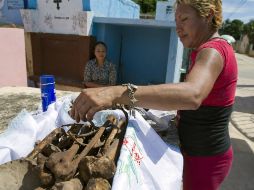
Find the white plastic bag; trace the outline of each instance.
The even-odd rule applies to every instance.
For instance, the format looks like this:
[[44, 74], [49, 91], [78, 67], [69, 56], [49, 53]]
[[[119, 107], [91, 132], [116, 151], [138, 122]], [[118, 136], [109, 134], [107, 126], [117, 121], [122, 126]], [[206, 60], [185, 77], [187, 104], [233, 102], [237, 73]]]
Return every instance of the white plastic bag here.
[[22, 110], [10, 123], [8, 128], [5, 132], [0, 135], [0, 164], [2, 164], [9, 161], [18, 159], [22, 157], [24, 157], [28, 154], [33, 150], [35, 141], [36, 141], [37, 131], [39, 127], [36, 122], [31, 115], [26, 110]]
[[175, 117], [176, 113], [173, 111], [163, 111], [150, 109], [150, 110], [147, 111], [146, 114], [148, 118], [155, 122], [158, 127], [157, 126], [156, 131], [163, 131], [167, 130], [170, 126], [170, 120]]

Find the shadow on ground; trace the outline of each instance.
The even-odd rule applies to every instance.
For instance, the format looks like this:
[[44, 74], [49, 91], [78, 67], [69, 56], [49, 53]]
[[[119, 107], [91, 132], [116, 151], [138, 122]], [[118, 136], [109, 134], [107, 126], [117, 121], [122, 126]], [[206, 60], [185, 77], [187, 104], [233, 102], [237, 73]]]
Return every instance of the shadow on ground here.
[[221, 190], [253, 190], [254, 188], [254, 182], [253, 178], [254, 174], [254, 156], [253, 152], [250, 147], [244, 140], [232, 138], [233, 139], [231, 139], [234, 152], [234, 156], [233, 165], [231, 171], [229, 175], [222, 185]]
[[234, 111], [245, 113], [254, 114], [254, 96], [243, 97], [237, 96], [235, 98]]

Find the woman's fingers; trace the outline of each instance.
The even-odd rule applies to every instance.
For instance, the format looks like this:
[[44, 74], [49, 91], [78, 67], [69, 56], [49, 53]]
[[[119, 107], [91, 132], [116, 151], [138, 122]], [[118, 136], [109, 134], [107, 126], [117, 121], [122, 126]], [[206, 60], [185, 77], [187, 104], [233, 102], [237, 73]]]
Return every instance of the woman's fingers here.
[[80, 100], [81, 99], [82, 99], [84, 94], [82, 93], [86, 91], [83, 90], [74, 101], [74, 103], [72, 104], [76, 105]]
[[82, 105], [84, 102], [82, 95], [82, 93], [80, 93], [80, 94], [75, 100], [72, 106], [72, 108], [69, 113], [72, 118], [78, 122], [80, 121], [80, 119], [84, 118], [79, 116], [81, 116], [80, 112], [79, 114], [79, 110], [82, 106]]
[[106, 109], [112, 105], [112, 93], [105, 88], [96, 88], [92, 89], [86, 89], [82, 91], [76, 99], [73, 104], [73, 106], [70, 112], [70, 116], [78, 122], [81, 120], [85, 121], [88, 120], [92, 120], [94, 115], [96, 112], [101, 110]]
[[87, 112], [86, 116], [88, 120], [92, 120], [94, 115], [97, 111], [99, 111], [103, 110], [98, 107], [91, 107]]
[[79, 95], [74, 101], [72, 105], [72, 107], [70, 111], [69, 110], [69, 114], [74, 120], [75, 118], [75, 116], [76, 112], [75, 114], [76, 110], [76, 105], [78, 104], [79, 100], [81, 97], [81, 92]]
[[75, 111], [74, 104], [71, 109], [72, 110], [68, 110], [70, 111], [68, 112], [70, 116], [70, 117], [74, 119], [75, 113]]
[[92, 106], [93, 106], [92, 103], [93, 101], [89, 99], [86, 95], [85, 91], [84, 91], [80, 93], [80, 94], [76, 99], [73, 104], [73, 106], [70, 112], [70, 116], [77, 122], [79, 122], [81, 120], [85, 121], [88, 120], [92, 120], [92, 117], [87, 118], [87, 113]]
[[75, 119], [78, 124], [80, 120], [80, 119], [78, 110], [76, 108], [74, 114], [74, 119]]
[[81, 105], [82, 106], [77, 108], [80, 118], [84, 121], [89, 120], [91, 120], [87, 118], [87, 113], [90, 108], [90, 106], [88, 102], [85, 102], [85, 103]]

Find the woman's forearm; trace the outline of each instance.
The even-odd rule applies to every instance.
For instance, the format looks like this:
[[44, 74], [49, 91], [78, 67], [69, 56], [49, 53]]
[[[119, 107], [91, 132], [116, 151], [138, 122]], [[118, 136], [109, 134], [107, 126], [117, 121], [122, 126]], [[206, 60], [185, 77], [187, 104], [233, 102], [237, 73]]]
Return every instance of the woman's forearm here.
[[[137, 100], [138, 100], [135, 104], [135, 106], [151, 109], [165, 110], [188, 109], [197, 109], [202, 101], [199, 96], [199, 92], [190, 84], [186, 82], [182, 82], [184, 83], [172, 84], [151, 85], [149, 86], [138, 86], [138, 88], [134, 95]], [[131, 104], [130, 99], [128, 96], [128, 92], [126, 87], [117, 86], [114, 94], [116, 95], [115, 98], [114, 103]]]
[[101, 87], [105, 87], [106, 85], [99, 84], [94, 82], [85, 82], [84, 84], [86, 88], [92, 88]]

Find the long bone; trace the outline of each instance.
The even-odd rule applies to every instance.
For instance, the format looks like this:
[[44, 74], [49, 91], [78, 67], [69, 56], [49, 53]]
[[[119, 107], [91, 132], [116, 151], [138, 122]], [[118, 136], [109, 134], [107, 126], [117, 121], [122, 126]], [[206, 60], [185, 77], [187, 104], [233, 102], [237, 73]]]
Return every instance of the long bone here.
[[[59, 179], [65, 180], [69, 180], [75, 173], [75, 171], [74, 170], [73, 172], [72, 161], [79, 149], [79, 144], [76, 142], [73, 143], [73, 144], [67, 151], [55, 153], [51, 154], [47, 161], [46, 162], [46, 166], [54, 175], [57, 181]], [[81, 142], [84, 140], [82, 139], [76, 139]]]
[[37, 165], [38, 163], [37, 167], [39, 171], [39, 177], [42, 185], [46, 187], [52, 186], [55, 182], [54, 176], [50, 172], [46, 171], [44, 166], [46, 161], [47, 157], [46, 158], [43, 154], [39, 153], [37, 157]]
[[[120, 119], [117, 126], [113, 126], [113, 127], [109, 136], [106, 141], [104, 146], [102, 150], [102, 155], [105, 155], [108, 150], [109, 150], [110, 146], [113, 141], [115, 137], [119, 131], [124, 126], [125, 122], [122, 118], [121, 121]], [[113, 157], [112, 159], [114, 159]]]
[[112, 115], [108, 117], [106, 122], [101, 126], [99, 130], [89, 143], [77, 157], [73, 161], [73, 159], [79, 148], [79, 145], [75, 142], [72, 147], [68, 150], [66, 152], [62, 152], [51, 155], [46, 163], [47, 168], [51, 170], [51, 171], [54, 175], [57, 181], [58, 180], [68, 180], [72, 178], [75, 174], [79, 163], [82, 158], [86, 156], [89, 152], [100, 139], [104, 132], [107, 126], [115, 124], [116, 120], [116, 118]]
[[79, 171], [82, 178], [87, 183], [89, 179], [94, 178], [100, 178], [109, 179], [113, 177], [116, 171], [115, 158], [119, 143], [119, 139], [114, 139], [117, 134], [125, 124], [125, 120], [120, 120], [118, 123], [117, 127], [114, 127], [111, 132], [105, 143], [102, 153], [103, 156], [98, 158], [93, 156], [87, 156], [83, 158], [80, 162], [79, 167]]
[[57, 135], [61, 134], [65, 131], [61, 128], [57, 128], [53, 131], [42, 140], [34, 149], [27, 157], [29, 159], [34, 159], [42, 150], [44, 148], [49, 144], [51, 144], [54, 139], [55, 139]]

